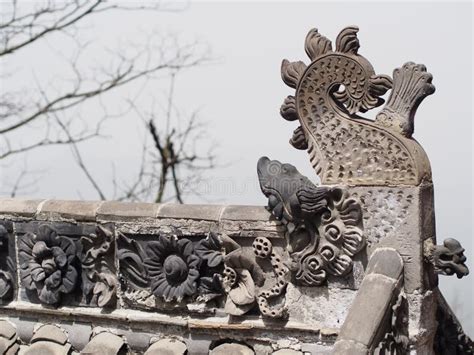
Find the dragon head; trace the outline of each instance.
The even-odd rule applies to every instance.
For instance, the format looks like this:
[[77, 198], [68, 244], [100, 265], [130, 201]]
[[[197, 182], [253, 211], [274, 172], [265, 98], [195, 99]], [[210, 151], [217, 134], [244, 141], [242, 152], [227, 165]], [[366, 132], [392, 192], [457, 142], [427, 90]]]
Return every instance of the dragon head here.
[[317, 187], [306, 177], [299, 173], [297, 169], [291, 164], [283, 163], [276, 160], [271, 160], [267, 157], [261, 157], [257, 164], [257, 170], [261, 189], [263, 193], [268, 199], [268, 205], [267, 209], [272, 212], [276, 219], [280, 220], [284, 223], [301, 221], [310, 215], [320, 214], [327, 209], [327, 199], [330, 189], [326, 187]]
[[435, 271], [440, 274], [449, 276], [455, 274], [459, 279], [469, 274], [469, 268], [465, 265], [466, 259], [464, 252], [465, 250], [457, 240], [453, 238], [448, 238], [443, 241], [443, 245], [438, 245], [434, 246], [432, 251], [431, 260], [435, 267]]

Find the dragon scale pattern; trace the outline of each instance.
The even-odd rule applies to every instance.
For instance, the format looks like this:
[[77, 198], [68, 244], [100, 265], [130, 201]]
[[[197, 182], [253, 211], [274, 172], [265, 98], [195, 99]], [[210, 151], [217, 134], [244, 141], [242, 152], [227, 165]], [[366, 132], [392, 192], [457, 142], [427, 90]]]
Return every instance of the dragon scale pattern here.
[[[281, 109], [282, 116], [289, 121], [298, 120], [301, 125], [295, 132], [290, 143], [298, 149], [308, 150], [311, 163], [323, 184], [374, 185], [418, 185], [421, 181], [430, 179], [429, 163], [423, 150], [416, 141], [400, 133], [390, 120], [385, 125], [356, 115], [383, 104], [384, 100], [380, 97], [393, 87], [392, 95], [396, 97], [408, 86], [418, 84], [406, 83], [406, 76], [393, 83], [390, 77], [383, 75], [376, 75], [370, 63], [363, 57], [357, 53], [359, 46], [356, 27], [349, 27], [341, 31], [336, 41], [336, 51], [332, 50], [330, 41], [313, 29], [307, 36], [305, 48], [312, 61], [307, 67], [303, 62], [294, 62], [282, 61], [282, 77], [286, 84], [296, 89], [296, 95], [287, 97]], [[415, 99], [419, 101], [425, 96], [419, 94]], [[418, 67], [413, 69], [429, 76]], [[408, 90], [416, 93], [424, 90]], [[404, 107], [402, 114], [408, 110]]]
[[387, 181], [414, 184], [416, 180], [416, 174], [414, 170], [414, 163], [408, 151], [394, 135], [377, 127], [371, 128], [368, 122], [361, 123], [351, 118], [330, 101], [334, 100], [329, 93], [340, 83], [350, 90], [349, 95], [357, 100], [361, 99], [367, 89], [368, 76], [363, 67], [358, 64], [356, 60], [342, 55], [333, 54], [316, 61], [307, 69], [296, 94], [298, 111], [302, 124], [306, 126], [308, 132], [315, 132], [308, 136], [309, 151], [311, 162], [318, 173], [322, 172], [321, 180], [328, 184], [335, 184], [341, 181], [352, 183]]

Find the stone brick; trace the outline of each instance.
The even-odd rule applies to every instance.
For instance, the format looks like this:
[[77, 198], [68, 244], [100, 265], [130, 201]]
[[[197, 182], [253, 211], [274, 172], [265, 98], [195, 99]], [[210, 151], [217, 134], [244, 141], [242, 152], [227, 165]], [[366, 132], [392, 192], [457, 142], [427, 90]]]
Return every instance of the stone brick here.
[[148, 219], [155, 219], [160, 205], [152, 203], [136, 203], [113, 201], [106, 201], [101, 204], [97, 211], [97, 220], [102, 221], [130, 221]]
[[374, 273], [383, 275], [389, 277], [393, 279], [398, 280], [402, 272], [403, 268], [403, 260], [400, 255], [391, 248], [378, 248], [372, 255], [369, 263], [366, 270], [366, 274]]
[[338, 339], [345, 340], [352, 340], [363, 344], [370, 347], [378, 331], [382, 325], [390, 309], [393, 295], [397, 285], [397, 281], [380, 274], [370, 274], [365, 277], [360, 288], [341, 329], [340, 334]]
[[38, 206], [45, 200], [32, 200], [10, 199], [0, 199], [0, 215], [7, 215], [27, 217], [32, 217], [36, 214]]
[[161, 339], [150, 346], [148, 350], [143, 355], [183, 355], [187, 353], [187, 349], [186, 345], [182, 342], [174, 339]]
[[166, 204], [162, 205], [158, 212], [158, 218], [183, 219], [203, 220], [210, 221], [218, 221], [220, 217], [221, 212], [224, 206], [216, 205], [202, 205], [180, 204]]
[[362, 344], [353, 341], [347, 340], [340, 340], [335, 343], [332, 353], [332, 354], [337, 355], [367, 355], [368, 351], [367, 347]]
[[114, 334], [107, 332], [102, 332], [93, 337], [91, 340], [81, 352], [81, 354], [92, 354], [117, 355], [123, 353], [126, 346], [124, 339]]
[[80, 222], [95, 222], [96, 218], [96, 212], [102, 202], [98, 201], [74, 201], [52, 200], [47, 200], [40, 208], [37, 219], [42, 220], [61, 220], [65, 219], [70, 220], [74, 220]]
[[69, 341], [74, 348], [78, 349], [82, 349], [86, 346], [89, 341], [91, 337], [92, 332], [92, 328], [91, 324], [79, 322], [69, 323], [70, 324], [65, 323], [61, 323], [61, 327], [67, 332]]
[[272, 353], [272, 355], [303, 355], [303, 353], [302, 352], [291, 349], [281, 349], [277, 351]]
[[[262, 206], [226, 206], [221, 215], [221, 219], [237, 221], [262, 221], [266, 222], [271, 220], [276, 221], [268, 211]], [[280, 224], [280, 222], [277, 223]]]
[[220, 345], [213, 349], [209, 352], [209, 355], [254, 355], [254, 351], [248, 347], [244, 345], [236, 343], [227, 343]]

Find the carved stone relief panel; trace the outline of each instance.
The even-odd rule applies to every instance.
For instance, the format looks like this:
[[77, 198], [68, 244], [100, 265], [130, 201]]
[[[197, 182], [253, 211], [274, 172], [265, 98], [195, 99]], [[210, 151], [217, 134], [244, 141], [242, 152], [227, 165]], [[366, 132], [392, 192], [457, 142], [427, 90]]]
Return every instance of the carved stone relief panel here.
[[[273, 255], [270, 241], [262, 237], [256, 239], [253, 245], [256, 255], [261, 258], [271, 257], [278, 283], [270, 290], [263, 293], [262, 303], [271, 296], [282, 295], [289, 281], [300, 286], [320, 286], [326, 283], [329, 276], [343, 277], [352, 271], [355, 256], [363, 250], [366, 244], [363, 226], [363, 215], [360, 203], [343, 188], [314, 185], [310, 180], [299, 173], [294, 166], [264, 157], [258, 161], [257, 168], [261, 190], [268, 199], [268, 210], [286, 226], [286, 247], [281, 255]], [[282, 316], [285, 312], [281, 309], [269, 313], [270, 316]]]
[[17, 223], [19, 264], [21, 285], [25, 291], [24, 297], [30, 301], [56, 306], [66, 304], [71, 305], [94, 306], [106, 307], [114, 305], [117, 281], [115, 276], [114, 257], [112, 245], [113, 241], [113, 232], [102, 226], [96, 227], [89, 225], [76, 225], [65, 223], [54, 223], [32, 222], [30, 223]]

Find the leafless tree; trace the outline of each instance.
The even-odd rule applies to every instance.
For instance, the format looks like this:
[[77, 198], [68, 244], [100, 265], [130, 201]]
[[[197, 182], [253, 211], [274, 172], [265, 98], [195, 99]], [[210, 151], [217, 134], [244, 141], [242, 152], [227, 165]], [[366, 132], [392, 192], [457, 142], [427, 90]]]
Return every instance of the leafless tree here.
[[[61, 1], [47, 0], [30, 3], [26, 6], [13, 0], [8, 4], [3, 4], [0, 26], [0, 66], [18, 53], [57, 34], [69, 36], [72, 41], [77, 41], [77, 51], [68, 61], [71, 77], [64, 80], [66, 84], [59, 91], [41, 83], [33, 77], [31, 81], [34, 85], [28, 93], [11, 91], [2, 86], [0, 97], [0, 163], [4, 163], [30, 151], [50, 146], [68, 146], [77, 164], [101, 200], [110, 197], [122, 200], [146, 200], [163, 201], [168, 182], [172, 183], [174, 194], [167, 197], [183, 203], [183, 185], [187, 179], [186, 174], [196, 175], [197, 170], [214, 167], [212, 153], [197, 154], [195, 146], [203, 129], [195, 113], [188, 119], [178, 125], [174, 121], [182, 119], [173, 103], [175, 77], [180, 70], [196, 66], [208, 60], [207, 52], [197, 51], [197, 43], [181, 44], [177, 39], [170, 37], [160, 37], [158, 44], [152, 34], [143, 45], [135, 43], [126, 50], [117, 50], [112, 53], [113, 63], [103, 63], [99, 69], [83, 68], [80, 58], [88, 44], [77, 40], [85, 20], [100, 14], [116, 11], [182, 11], [179, 7], [173, 6], [173, 2], [149, 1], [124, 2], [97, 0], [77, 0]], [[94, 177], [81, 153], [80, 144], [103, 135], [103, 124], [114, 117], [131, 113], [138, 114], [141, 118], [153, 144], [144, 143], [138, 176], [133, 182], [122, 181], [119, 177], [114, 177], [115, 196], [108, 196]], [[163, 78], [170, 78], [171, 86], [169, 91], [166, 114], [162, 117], [151, 116], [145, 119], [142, 112], [130, 101], [128, 108], [119, 113], [110, 114], [103, 98], [110, 92], [150, 78], [157, 78], [158, 74]], [[79, 109], [86, 103], [96, 99], [103, 109], [101, 118], [93, 122], [81, 116]], [[10, 195], [15, 196], [25, 186], [31, 186], [32, 180], [24, 182], [31, 172], [24, 168], [11, 185]], [[27, 142], [16, 138], [31, 131], [32, 126], [36, 131]], [[2, 77], [16, 74], [2, 69]]]

